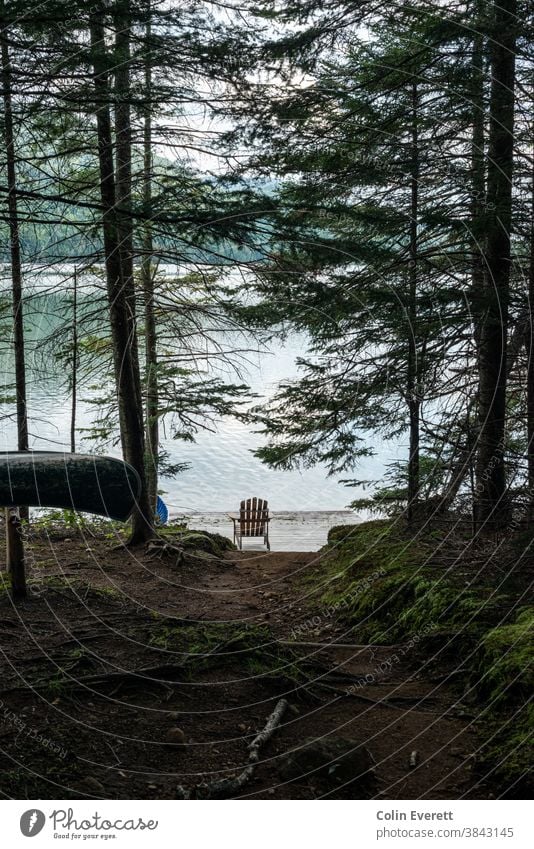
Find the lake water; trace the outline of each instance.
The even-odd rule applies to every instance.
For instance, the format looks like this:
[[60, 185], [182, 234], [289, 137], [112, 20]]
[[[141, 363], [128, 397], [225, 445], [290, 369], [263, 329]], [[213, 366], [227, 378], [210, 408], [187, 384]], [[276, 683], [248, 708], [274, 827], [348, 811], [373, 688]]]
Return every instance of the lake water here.
[[[193, 444], [166, 438], [162, 442], [172, 462], [189, 462], [190, 468], [171, 479], [161, 479], [161, 489], [172, 514], [235, 511], [241, 499], [252, 496], [267, 498], [273, 511], [338, 511], [344, 509], [349, 502], [362, 494], [362, 490], [348, 489], [326, 474], [326, 470], [320, 466], [300, 471], [275, 471], [263, 465], [251, 452], [262, 443], [263, 437], [232, 417], [223, 417], [217, 422], [215, 432], [201, 431]], [[38, 288], [43, 289], [56, 280], [59, 294], [35, 299], [28, 307], [28, 392], [30, 448], [69, 451], [70, 399], [64, 375], [52, 355], [41, 349], [42, 339], [53, 331], [57, 317], [69, 309], [69, 302], [63, 294], [66, 284], [57, 275], [47, 278], [40, 277]], [[292, 335], [284, 344], [277, 342], [260, 349], [249, 340], [251, 352], [247, 354], [247, 365], [241, 366], [243, 379], [264, 399], [271, 397], [280, 381], [297, 377], [296, 358], [306, 352], [306, 338]], [[378, 479], [392, 451], [383, 445], [376, 445], [377, 457], [364, 459], [356, 472], [359, 479]], [[89, 400], [93, 391], [86, 387], [80, 390], [78, 426], [86, 429], [94, 421], [95, 409]], [[4, 333], [4, 350], [1, 362], [1, 391], [5, 394], [13, 378], [12, 356]], [[1, 450], [12, 450], [16, 445], [16, 432], [13, 420], [3, 418]], [[77, 450], [91, 451], [91, 442], [78, 436]], [[12, 404], [1, 404], [0, 413], [4, 417], [13, 412]], [[106, 453], [120, 456], [117, 446], [107, 446]]]

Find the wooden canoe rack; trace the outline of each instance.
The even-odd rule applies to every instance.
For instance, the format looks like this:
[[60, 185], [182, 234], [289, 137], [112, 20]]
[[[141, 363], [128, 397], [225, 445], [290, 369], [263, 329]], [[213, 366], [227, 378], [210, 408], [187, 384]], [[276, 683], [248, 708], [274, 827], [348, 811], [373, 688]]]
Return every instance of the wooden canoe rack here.
[[140, 493], [141, 482], [135, 469], [124, 461], [106, 456], [74, 454], [46, 451], [0, 452], [0, 507], [6, 507], [6, 546], [7, 568], [14, 598], [23, 598], [26, 594], [23, 539], [21, 523], [18, 511], [19, 506], [58, 508], [92, 513], [120, 521], [126, 521], [133, 510]]

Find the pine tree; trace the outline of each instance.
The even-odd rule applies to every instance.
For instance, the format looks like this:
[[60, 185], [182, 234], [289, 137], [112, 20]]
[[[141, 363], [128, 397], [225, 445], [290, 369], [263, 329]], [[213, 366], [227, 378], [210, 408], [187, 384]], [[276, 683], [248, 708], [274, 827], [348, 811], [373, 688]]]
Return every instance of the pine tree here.
[[489, 120], [488, 179], [486, 198], [487, 224], [484, 293], [485, 309], [481, 330], [479, 350], [479, 439], [477, 461], [477, 484], [476, 517], [479, 523], [490, 522], [499, 526], [505, 525], [508, 517], [506, 508], [505, 439], [507, 373], [506, 361], [510, 290], [512, 200], [512, 186], [515, 97], [515, 61], [517, 30], [517, 3], [513, 0], [506, 0], [492, 5], [492, 26], [490, 30], [491, 86]]
[[405, 430], [409, 433], [407, 502], [409, 518], [418, 504], [420, 440], [437, 458], [444, 450], [443, 435], [448, 414], [445, 408], [441, 422], [421, 417], [425, 408], [434, 412], [440, 399], [454, 398], [449, 369], [461, 357], [469, 316], [455, 282], [470, 271], [464, 212], [466, 149], [443, 162], [444, 149], [459, 127], [470, 129], [471, 113], [464, 106], [458, 117], [436, 129], [436, 112], [449, 97], [446, 85], [451, 73], [449, 57], [436, 61], [437, 48], [459, 36], [454, 21], [444, 27], [440, 19], [414, 15], [411, 8], [402, 16], [373, 24], [371, 41], [362, 42], [354, 31], [345, 36], [343, 58], [318, 61], [315, 84], [287, 96], [272, 97], [271, 114], [260, 118], [254, 132], [264, 146], [256, 161], [262, 168], [275, 168], [287, 179], [280, 196], [281, 215], [277, 222], [284, 245], [275, 267], [265, 274], [263, 292], [280, 300], [279, 309], [255, 308], [251, 312], [274, 321], [286, 318], [310, 333], [315, 361], [306, 361], [307, 376], [279, 394], [266, 424], [273, 442], [257, 453], [274, 465], [324, 461], [334, 473], [350, 469], [359, 456], [369, 450], [361, 441], [365, 430], [400, 437]]

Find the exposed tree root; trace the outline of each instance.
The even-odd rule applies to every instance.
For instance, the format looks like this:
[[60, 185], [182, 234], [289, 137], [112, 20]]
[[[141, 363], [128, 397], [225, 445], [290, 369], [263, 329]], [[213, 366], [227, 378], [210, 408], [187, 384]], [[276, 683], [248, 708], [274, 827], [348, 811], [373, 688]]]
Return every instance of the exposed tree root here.
[[366, 696], [350, 688], [346, 690], [342, 690], [322, 682], [318, 681], [313, 683], [311, 686], [319, 688], [335, 694], [340, 698], [353, 698], [374, 705], [378, 705], [396, 710], [401, 710], [414, 709], [421, 713], [427, 713], [431, 715], [435, 715], [437, 711], [429, 711], [418, 706], [424, 699], [417, 699], [410, 697], [398, 697], [397, 702], [389, 699], [373, 699], [372, 697]]

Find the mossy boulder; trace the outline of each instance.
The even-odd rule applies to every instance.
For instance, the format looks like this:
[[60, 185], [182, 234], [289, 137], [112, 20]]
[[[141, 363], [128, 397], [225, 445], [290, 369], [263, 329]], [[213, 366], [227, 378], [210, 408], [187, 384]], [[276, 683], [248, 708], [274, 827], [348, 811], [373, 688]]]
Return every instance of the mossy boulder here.
[[430, 529], [419, 535], [407, 534], [405, 526], [388, 519], [333, 528], [325, 549], [321, 577], [327, 588], [322, 595], [325, 608], [338, 611], [338, 618], [353, 629], [358, 640], [384, 644], [424, 638], [433, 633], [463, 632], [467, 627], [477, 637], [490, 627], [503, 600], [494, 594], [492, 587], [472, 587], [452, 570], [444, 570], [439, 561], [439, 552], [443, 539], [443, 530]]
[[335, 546], [347, 542], [356, 542], [365, 543], [365, 538], [369, 529], [374, 534], [378, 533], [380, 528], [387, 530], [391, 525], [390, 520], [377, 520], [370, 522], [365, 522], [333, 526], [328, 532], [327, 541], [327, 546]]
[[215, 558], [223, 558], [226, 552], [237, 549], [230, 539], [220, 534], [201, 530], [183, 528], [170, 527], [160, 530], [160, 537], [171, 545], [177, 546], [187, 554], [198, 553]]
[[502, 625], [491, 629], [483, 637], [477, 657], [474, 680], [476, 689], [481, 697], [488, 698], [494, 702], [509, 703], [528, 699], [534, 690], [534, 607], [530, 606], [520, 611], [514, 623]]
[[329, 529], [327, 539], [328, 545], [332, 546], [333, 545], [338, 544], [348, 539], [353, 539], [357, 533], [358, 525], [352, 524], [345, 525], [341, 525], [335, 526]]
[[191, 529], [182, 532], [178, 538], [180, 543], [185, 549], [190, 550], [202, 551], [217, 557], [222, 557], [227, 551], [236, 550], [236, 547], [229, 538], [217, 533], [210, 532]]

